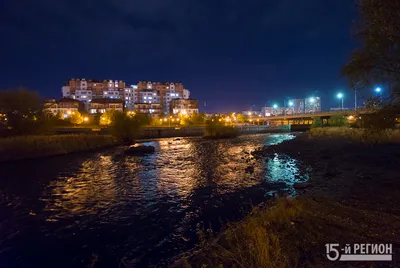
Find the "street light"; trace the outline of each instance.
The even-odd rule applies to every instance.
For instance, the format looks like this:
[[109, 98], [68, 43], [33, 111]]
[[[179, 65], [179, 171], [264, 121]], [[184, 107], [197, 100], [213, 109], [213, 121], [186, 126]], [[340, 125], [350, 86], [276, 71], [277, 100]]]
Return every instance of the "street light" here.
[[338, 93], [337, 96], [338, 99], [341, 99], [341, 109], [343, 112], [343, 103], [344, 95], [342, 93]]
[[289, 103], [289, 107], [291, 107], [295, 104], [291, 101], [289, 101], [288, 105]]
[[275, 108], [275, 115], [277, 115], [277, 111], [276, 110], [278, 107], [278, 105], [276, 104], [274, 104], [273, 107], [274, 110]]
[[375, 92], [379, 95], [381, 103], [382, 101], [382, 91], [381, 87], [376, 87], [375, 90]]

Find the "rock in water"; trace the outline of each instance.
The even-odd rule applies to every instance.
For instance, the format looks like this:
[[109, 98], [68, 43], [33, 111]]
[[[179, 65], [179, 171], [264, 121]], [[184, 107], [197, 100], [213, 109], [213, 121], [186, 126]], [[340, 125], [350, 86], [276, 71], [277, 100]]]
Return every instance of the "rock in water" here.
[[155, 147], [153, 146], [137, 145], [136, 145], [129, 147], [124, 153], [127, 155], [139, 155], [150, 154], [155, 152]]

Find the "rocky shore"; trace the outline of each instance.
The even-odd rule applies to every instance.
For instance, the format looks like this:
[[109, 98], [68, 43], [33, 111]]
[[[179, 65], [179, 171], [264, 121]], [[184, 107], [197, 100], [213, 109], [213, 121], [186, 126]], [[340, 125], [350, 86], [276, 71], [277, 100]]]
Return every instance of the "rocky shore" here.
[[[308, 182], [294, 185], [299, 195], [295, 198], [279, 198], [273, 203], [257, 209], [241, 222], [231, 225], [217, 237], [211, 238], [194, 254], [175, 264], [176, 267], [230, 267], [336, 267], [340, 265], [347, 267], [396, 267], [400, 259], [400, 143], [392, 142], [381, 144], [365, 144], [342, 137], [312, 137], [307, 134], [300, 134], [295, 139], [286, 141], [280, 144], [261, 148], [251, 153], [259, 162], [280, 153], [298, 160], [304, 168], [310, 167]], [[329, 261], [326, 256], [325, 244], [338, 242], [341, 246], [354, 243], [375, 243], [392, 244], [394, 261], [382, 263], [370, 262], [361, 262], [341, 263]]]
[[312, 166], [307, 187], [299, 187], [297, 192], [301, 195], [330, 198], [349, 204], [386, 211], [400, 215], [400, 207], [394, 206], [400, 202], [400, 143], [374, 144], [364, 144], [341, 138], [311, 138], [306, 134], [302, 134], [295, 139], [286, 141], [278, 145], [269, 146], [252, 153], [256, 156], [271, 156], [276, 153], [285, 154], [298, 160], [306, 166]]

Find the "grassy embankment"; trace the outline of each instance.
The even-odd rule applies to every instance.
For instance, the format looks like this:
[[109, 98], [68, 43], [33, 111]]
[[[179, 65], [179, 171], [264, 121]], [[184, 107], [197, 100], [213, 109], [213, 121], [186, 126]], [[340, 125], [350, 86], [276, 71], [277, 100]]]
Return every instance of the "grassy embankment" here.
[[[300, 197], [294, 199], [288, 198], [280, 198], [268, 205], [257, 208], [242, 221], [230, 225], [217, 237], [212, 237], [204, 240], [199, 250], [174, 264], [174, 267], [333, 267], [342, 264], [350, 267], [370, 266], [374, 263], [340, 263], [327, 261], [325, 243], [340, 243], [342, 247], [347, 243], [392, 243], [394, 250], [400, 247], [400, 209], [397, 204], [400, 200], [400, 181], [398, 175], [398, 159], [400, 155], [399, 131], [387, 131], [387, 135], [368, 134], [368, 131], [339, 128], [314, 129], [307, 134], [281, 144], [264, 148], [254, 154], [258, 157], [269, 157], [277, 153], [286, 154], [299, 160], [302, 165], [312, 166], [308, 188], [299, 191]], [[396, 252], [394, 258], [400, 259]]]
[[118, 144], [117, 140], [112, 135], [90, 135], [73, 134], [69, 135], [36, 136], [20, 136], [0, 139], [0, 162], [5, 161], [16, 160], [28, 158], [33, 158], [65, 154], [75, 152], [87, 151], [88, 150], [104, 148]]

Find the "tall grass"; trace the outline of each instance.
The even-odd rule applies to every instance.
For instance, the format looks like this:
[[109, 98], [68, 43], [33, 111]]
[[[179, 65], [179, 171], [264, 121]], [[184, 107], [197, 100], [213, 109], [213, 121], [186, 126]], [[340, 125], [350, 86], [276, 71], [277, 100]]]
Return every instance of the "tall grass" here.
[[362, 129], [358, 128], [336, 127], [329, 127], [325, 128], [314, 128], [310, 129], [309, 134], [309, 138], [344, 138], [363, 143], [381, 143], [396, 142], [400, 142], [400, 130], [390, 129], [380, 130]]
[[299, 197], [295, 199], [280, 198], [273, 207], [260, 207], [242, 221], [231, 225], [216, 238], [211, 240], [185, 259], [176, 262], [172, 267], [177, 268], [217, 267], [221, 268], [234, 267], [248, 268], [319, 267], [337, 267], [337, 263], [327, 260], [325, 253], [325, 244], [334, 241], [356, 241], [360, 243], [382, 243], [386, 241], [394, 241], [391, 243], [399, 243], [398, 233], [393, 231], [400, 228], [400, 223], [398, 216], [376, 210], [366, 210], [345, 205], [339, 202], [325, 198], [309, 197]]
[[200, 253], [196, 254], [194, 258], [184, 260], [175, 267], [244, 267], [248, 268], [253, 267], [290, 267], [289, 257], [287, 254], [286, 243], [281, 241], [282, 237], [282, 230], [286, 228], [291, 228], [292, 221], [297, 218], [303, 209], [302, 204], [294, 199], [280, 199], [275, 205], [267, 209], [263, 208], [257, 209], [242, 221], [238, 223], [230, 225], [217, 239], [204, 246], [204, 250]]
[[101, 148], [117, 144], [116, 139], [110, 135], [92, 135], [73, 134], [69, 135], [38, 136], [20, 136], [0, 139], [0, 161], [5, 161], [48, 156], [65, 154], [69, 153]]

